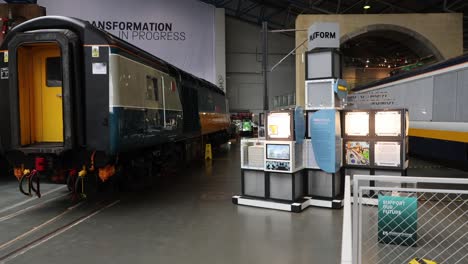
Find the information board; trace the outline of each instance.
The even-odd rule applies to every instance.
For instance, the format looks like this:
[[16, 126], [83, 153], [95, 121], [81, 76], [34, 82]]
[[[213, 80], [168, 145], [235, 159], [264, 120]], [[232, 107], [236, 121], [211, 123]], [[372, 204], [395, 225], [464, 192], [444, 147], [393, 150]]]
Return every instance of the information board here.
[[418, 206], [416, 197], [408, 197], [392, 196], [378, 195], [378, 241], [379, 243], [414, 246], [417, 240], [417, 214]]
[[347, 112], [345, 115], [345, 132], [346, 136], [368, 136], [369, 134], [369, 112]]
[[375, 117], [375, 132], [376, 136], [400, 136], [401, 134], [401, 113], [398, 111], [383, 111], [381, 112], [376, 112]]
[[309, 124], [311, 131], [311, 140], [315, 158], [319, 167], [324, 171], [330, 173], [334, 173], [340, 168], [340, 163], [337, 157], [337, 138], [337, 118], [338, 118], [336, 110], [327, 109], [314, 112], [309, 118]]
[[347, 165], [358, 166], [369, 166], [370, 164], [370, 142], [366, 141], [348, 141], [345, 145], [345, 157], [346, 163]]
[[291, 121], [292, 123], [292, 118], [290, 113], [282, 112], [276, 113], [278, 112], [271, 112], [273, 113], [268, 113], [267, 118], [267, 127], [268, 125], [267, 135], [269, 139], [281, 139], [288, 140], [292, 139], [292, 128]]
[[401, 153], [400, 151], [401, 147], [401, 143], [399, 142], [376, 142], [374, 146], [374, 161], [377, 166], [382, 166], [399, 167], [401, 164]]

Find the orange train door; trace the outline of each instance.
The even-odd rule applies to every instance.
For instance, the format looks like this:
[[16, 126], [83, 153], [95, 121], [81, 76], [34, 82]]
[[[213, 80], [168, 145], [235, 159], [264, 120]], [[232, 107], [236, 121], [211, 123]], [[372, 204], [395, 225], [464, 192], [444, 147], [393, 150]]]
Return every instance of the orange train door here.
[[60, 48], [56, 43], [42, 43], [40, 44], [27, 44], [19, 49], [18, 56], [19, 64], [19, 79], [20, 111], [21, 145], [25, 146], [30, 144], [51, 142], [56, 143], [63, 142], [63, 118], [62, 95], [62, 72]]

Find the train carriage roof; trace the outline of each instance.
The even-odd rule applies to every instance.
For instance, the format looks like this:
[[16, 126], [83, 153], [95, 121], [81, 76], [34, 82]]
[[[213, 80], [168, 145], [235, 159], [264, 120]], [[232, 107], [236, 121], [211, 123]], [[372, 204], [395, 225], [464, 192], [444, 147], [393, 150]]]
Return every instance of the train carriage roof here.
[[433, 64], [432, 64], [419, 68], [406, 72], [401, 73], [379, 80], [371, 82], [367, 84], [356, 87], [351, 91], [356, 92], [366, 90], [377, 86], [398, 81], [400, 80], [409, 78], [428, 73], [458, 65], [464, 64], [468, 62], [468, 54], [464, 54], [459, 56], [449, 59]]
[[190, 79], [196, 79], [198, 84], [220, 94], [225, 94], [222, 90], [215, 85], [203, 79], [197, 77], [180, 69], [169, 63], [133, 45], [109, 33], [94, 26], [87, 21], [76, 18], [60, 16], [42, 16], [24, 22], [15, 27], [7, 34], [5, 39], [0, 48], [3, 50], [7, 50], [9, 41], [13, 38], [16, 33], [29, 32], [37, 30], [51, 30], [64, 29], [69, 30], [80, 36], [81, 45], [109, 45], [123, 50], [146, 61], [152, 66], [168, 73], [176, 74], [180, 77], [182, 81], [190, 76]]

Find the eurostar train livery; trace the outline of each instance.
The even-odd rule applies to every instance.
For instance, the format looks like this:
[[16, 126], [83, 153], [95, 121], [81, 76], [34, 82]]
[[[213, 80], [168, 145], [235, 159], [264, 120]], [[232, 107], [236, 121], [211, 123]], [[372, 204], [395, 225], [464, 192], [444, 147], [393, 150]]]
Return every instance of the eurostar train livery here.
[[425, 158], [439, 161], [468, 170], [468, 54], [452, 59], [384, 79], [355, 89], [348, 97], [349, 108], [407, 108], [410, 114], [409, 145], [410, 154]]

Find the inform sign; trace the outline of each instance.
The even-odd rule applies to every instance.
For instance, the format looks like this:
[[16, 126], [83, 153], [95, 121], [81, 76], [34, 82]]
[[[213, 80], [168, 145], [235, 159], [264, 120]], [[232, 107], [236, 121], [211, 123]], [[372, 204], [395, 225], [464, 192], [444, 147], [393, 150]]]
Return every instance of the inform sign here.
[[315, 23], [309, 27], [308, 32], [308, 51], [312, 50], [316, 48], [339, 48], [340, 44], [339, 38], [340, 40], [339, 23], [330, 23]]

